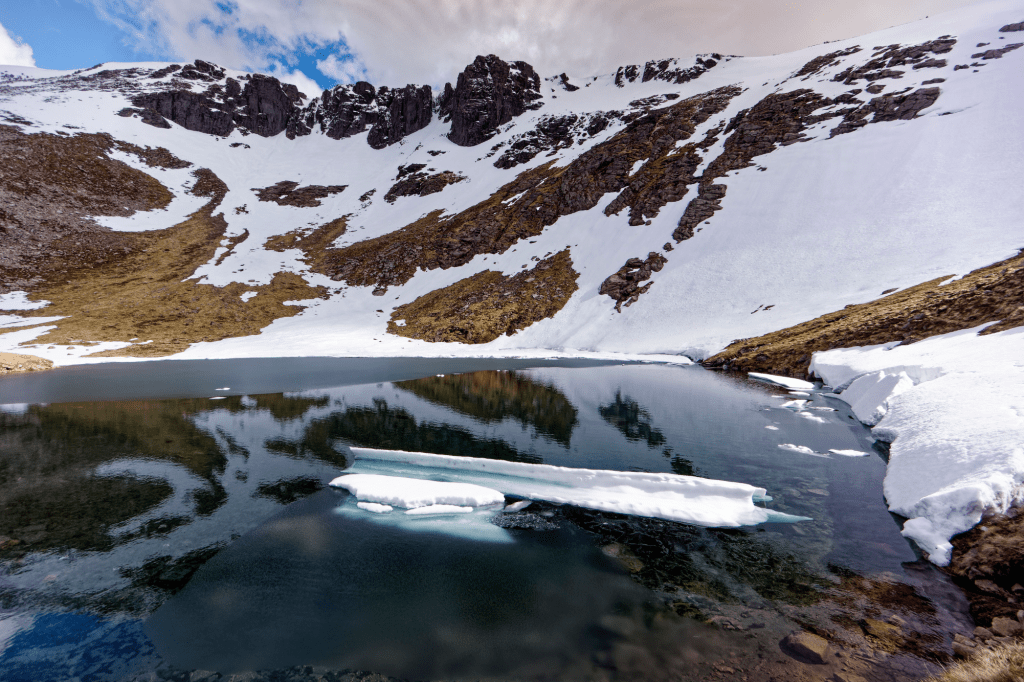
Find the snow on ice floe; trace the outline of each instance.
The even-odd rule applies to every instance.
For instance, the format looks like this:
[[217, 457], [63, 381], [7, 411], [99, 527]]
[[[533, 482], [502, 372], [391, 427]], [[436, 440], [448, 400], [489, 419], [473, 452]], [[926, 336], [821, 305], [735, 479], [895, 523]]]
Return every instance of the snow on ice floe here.
[[376, 513], [385, 513], [393, 511], [393, 507], [390, 505], [374, 503], [375, 502], [358, 502], [357, 507], [364, 510]]
[[784, 450], [812, 456], [825, 457], [826, 455], [821, 454], [806, 446], [797, 445], [788, 443], [778, 444], [778, 448]]
[[467, 506], [461, 506], [446, 504], [437, 504], [428, 506], [412, 508], [406, 511], [405, 514], [410, 515], [457, 514], [470, 513], [474, 511], [473, 507]]
[[860, 457], [867, 456], [870, 454], [864, 451], [848, 449], [830, 449], [829, 453], [843, 456], [856, 457]]
[[[802, 519], [758, 506], [754, 503], [770, 500], [765, 489], [746, 484], [670, 474], [581, 469], [476, 458], [362, 448], [352, 448], [357, 459], [350, 470], [357, 473], [339, 477], [331, 484], [349, 489], [360, 499], [377, 501], [400, 500], [396, 506], [425, 499], [435, 500], [437, 504], [479, 506], [480, 500], [467, 494], [463, 502], [456, 501], [460, 493], [453, 493], [442, 501], [444, 487], [467, 483], [495, 494], [583, 507], [603, 511], [670, 520], [710, 527], [735, 527], [773, 521], [794, 521]], [[375, 475], [346, 482], [350, 477]], [[420, 493], [420, 487], [431, 492]]]
[[950, 538], [975, 526], [986, 513], [1003, 513], [1024, 499], [1024, 327], [987, 335], [978, 334], [985, 326], [936, 336], [908, 345], [838, 349], [815, 353], [810, 369], [832, 386], [847, 386], [836, 396], [850, 404], [858, 418], [873, 426], [874, 437], [891, 444], [883, 491], [890, 510], [909, 519], [903, 526], [903, 535], [913, 540], [938, 565], [947, 565], [951, 558]]
[[409, 509], [413, 509], [438, 505], [451, 505], [461, 507], [475, 507], [497, 505], [504, 505], [504, 495], [496, 490], [469, 483], [437, 481], [371, 474], [347, 474], [338, 477], [331, 481], [329, 485], [347, 490], [360, 501], [371, 502]]
[[765, 382], [774, 384], [798, 391], [802, 390], [815, 389], [815, 384], [802, 380], [786, 377], [754, 372], [748, 372], [748, 376], [754, 379]]

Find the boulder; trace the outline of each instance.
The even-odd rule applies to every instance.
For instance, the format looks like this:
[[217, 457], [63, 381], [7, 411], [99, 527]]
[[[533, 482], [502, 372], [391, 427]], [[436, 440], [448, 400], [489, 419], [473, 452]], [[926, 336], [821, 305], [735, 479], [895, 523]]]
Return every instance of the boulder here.
[[1022, 628], [1021, 623], [1014, 619], [1006, 617], [994, 617], [990, 629], [995, 636], [1004, 637], [1012, 637], [1019, 636], [1022, 632]]
[[780, 642], [780, 646], [786, 653], [816, 664], [824, 664], [829, 645], [826, 639], [804, 631], [798, 631], [790, 634]]

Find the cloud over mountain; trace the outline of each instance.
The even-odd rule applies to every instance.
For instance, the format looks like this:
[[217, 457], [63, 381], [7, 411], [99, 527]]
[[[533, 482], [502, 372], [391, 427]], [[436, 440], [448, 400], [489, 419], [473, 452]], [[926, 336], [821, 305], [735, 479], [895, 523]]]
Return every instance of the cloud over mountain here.
[[410, 82], [438, 84], [450, 79], [477, 54], [495, 53], [507, 59], [526, 59], [544, 75], [564, 71], [581, 75], [609, 71], [619, 64], [712, 51], [749, 55], [773, 54], [904, 22], [970, 2], [966, 0], [907, 0], [898, 4], [883, 0], [852, 0], [844, 4], [814, 0], [722, 0], [712, 3], [693, 0], [520, 0], [511, 3], [476, 0], [90, 0], [103, 17], [123, 28], [135, 43], [180, 59], [203, 58], [236, 68], [265, 69], [276, 62], [294, 68], [299, 54], [330, 46], [338, 53], [316, 62], [322, 73], [342, 81], [367, 77], [374, 81], [395, 84]]
[[4, 26], [0, 23], [0, 65], [35, 66], [35, 61], [33, 57], [33, 50], [29, 45], [21, 41], [15, 36], [10, 35]]

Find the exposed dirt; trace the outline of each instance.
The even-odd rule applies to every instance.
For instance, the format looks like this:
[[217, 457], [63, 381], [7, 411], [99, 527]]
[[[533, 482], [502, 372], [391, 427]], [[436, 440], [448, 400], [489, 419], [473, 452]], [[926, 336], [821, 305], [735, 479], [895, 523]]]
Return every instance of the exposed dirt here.
[[807, 322], [758, 337], [734, 341], [723, 351], [705, 361], [705, 365], [805, 378], [812, 352], [832, 349], [894, 342], [911, 343], [929, 337], [978, 326], [987, 322], [1000, 322], [985, 329], [982, 334], [992, 333], [1024, 325], [1024, 252], [1016, 256], [972, 272], [960, 279], [940, 287], [949, 277], [943, 277], [891, 294], [872, 302], [850, 306]]
[[316, 207], [321, 205], [320, 199], [342, 192], [348, 186], [344, 185], [323, 186], [311, 185], [299, 188], [299, 182], [289, 181], [282, 181], [266, 188], [253, 188], [260, 202], [274, 202], [281, 206]]
[[506, 333], [510, 336], [538, 321], [555, 315], [577, 289], [576, 280], [579, 274], [574, 271], [568, 248], [538, 263], [535, 267], [510, 277], [495, 271], [487, 270], [420, 297], [411, 303], [395, 308], [388, 325], [387, 333], [435, 342], [487, 343]]
[[52, 368], [53, 364], [50, 360], [30, 355], [0, 352], [0, 375], [24, 372], [44, 370]]

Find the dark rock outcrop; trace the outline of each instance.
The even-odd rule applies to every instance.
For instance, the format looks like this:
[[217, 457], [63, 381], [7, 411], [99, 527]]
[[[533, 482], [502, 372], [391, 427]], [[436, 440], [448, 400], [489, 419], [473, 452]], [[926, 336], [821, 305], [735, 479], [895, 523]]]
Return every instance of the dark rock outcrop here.
[[949, 36], [943, 36], [937, 39], [916, 45], [905, 47], [897, 44], [875, 48], [872, 58], [864, 64], [851, 66], [834, 77], [833, 81], [851, 84], [860, 79], [872, 81], [884, 78], [899, 78], [905, 73], [895, 68], [901, 66], [911, 66], [916, 69], [941, 67], [946, 65], [946, 61], [928, 56], [951, 52], [957, 40]]
[[432, 118], [432, 95], [429, 86], [409, 85], [399, 89], [377, 88], [366, 82], [359, 82], [351, 85], [339, 85], [325, 92], [291, 118], [287, 127], [287, 136], [291, 138], [308, 135], [318, 128], [331, 139], [344, 139], [370, 129], [367, 140], [372, 148], [381, 149], [428, 125]]
[[853, 46], [842, 50], [833, 52], [813, 58], [794, 74], [791, 78], [798, 78], [805, 80], [811, 76], [817, 74], [826, 69], [840, 64], [842, 58], [856, 53], [861, 51], [860, 46]]
[[443, 119], [451, 121], [451, 130], [448, 136], [451, 141], [460, 146], [474, 146], [492, 137], [500, 126], [527, 111], [541, 107], [540, 78], [531, 65], [521, 61], [507, 63], [494, 55], [479, 56], [459, 75], [454, 89], [448, 83], [438, 102], [439, 112]]
[[1018, 23], [1008, 24], [1000, 28], [999, 31], [1004, 33], [1009, 32], [1013, 32], [1024, 31], [1024, 22], [1020, 22]]
[[398, 198], [404, 196], [425, 196], [442, 191], [447, 186], [465, 180], [465, 176], [449, 171], [445, 171], [438, 173], [431, 173], [419, 172], [424, 167], [420, 164], [411, 164], [420, 168], [413, 172], [404, 172], [408, 167], [400, 169], [396, 184], [391, 187], [384, 197], [387, 202], [392, 203]]
[[[237, 126], [261, 136], [273, 136], [285, 130], [304, 98], [295, 85], [283, 83], [273, 77], [260, 74], [247, 75], [244, 79], [244, 85], [234, 78], [228, 78], [221, 84], [225, 71], [221, 68], [198, 59], [194, 64], [187, 65], [178, 72], [172, 82], [178, 78], [213, 83], [203, 94], [179, 86], [175, 89], [140, 94], [133, 97], [132, 102], [135, 107], [153, 112], [142, 116], [155, 121], [154, 114], [178, 124], [189, 130], [221, 136], [229, 135]], [[167, 73], [167, 69], [161, 69], [158, 73]]]
[[619, 87], [624, 87], [627, 82], [632, 83], [639, 79], [643, 82], [654, 80], [659, 80], [674, 84], [680, 84], [694, 80], [713, 67], [723, 59], [722, 55], [715, 53], [708, 55], [700, 55], [696, 57], [694, 65], [687, 67], [680, 66], [678, 58], [649, 61], [643, 67], [642, 72], [639, 65], [619, 66], [613, 81]]
[[599, 294], [606, 295], [616, 301], [616, 311], [620, 312], [624, 302], [627, 308], [638, 300], [639, 296], [647, 292], [653, 284], [653, 281], [643, 285], [639, 283], [650, 279], [652, 273], [660, 271], [668, 260], [664, 256], [656, 252], [650, 252], [647, 259], [631, 258], [617, 272], [606, 279], [600, 287]]
[[1000, 59], [1005, 54], [1024, 46], [1022, 43], [1008, 44], [1003, 48], [988, 50], [980, 53], [972, 54], [972, 59], [981, 59], [985, 60], [996, 59]]
[[299, 188], [299, 183], [294, 181], [282, 181], [266, 188], [252, 188], [259, 200], [265, 202], [273, 202], [283, 206], [314, 207], [322, 205], [319, 200], [346, 190], [346, 185], [325, 186], [313, 185]]
[[620, 117], [620, 112], [598, 112], [580, 116], [573, 114], [561, 116], [546, 116], [541, 118], [534, 129], [515, 136], [510, 140], [507, 148], [495, 162], [495, 167], [507, 169], [529, 161], [543, 151], [549, 151], [550, 155], [561, 149], [570, 147], [574, 144], [581, 144], [588, 138], [600, 133], [608, 127], [610, 119]]
[[720, 202], [726, 193], [727, 186], [722, 184], [708, 184], [699, 185], [698, 196], [690, 201], [673, 233], [673, 237], [678, 243], [694, 236], [697, 226], [701, 223], [711, 218], [717, 210], [721, 209]]
[[381, 149], [400, 140], [406, 136], [423, 128], [430, 123], [432, 116], [432, 92], [429, 86], [408, 85], [401, 89], [380, 88], [377, 94], [376, 101], [378, 109], [375, 122], [368, 135], [368, 144], [375, 149]]
[[929, 87], [919, 89], [905, 95], [883, 95], [872, 99], [867, 103], [847, 113], [841, 123], [832, 130], [830, 137], [851, 132], [871, 123], [900, 120], [909, 120], [917, 116], [920, 111], [933, 105], [940, 95], [940, 87]]

